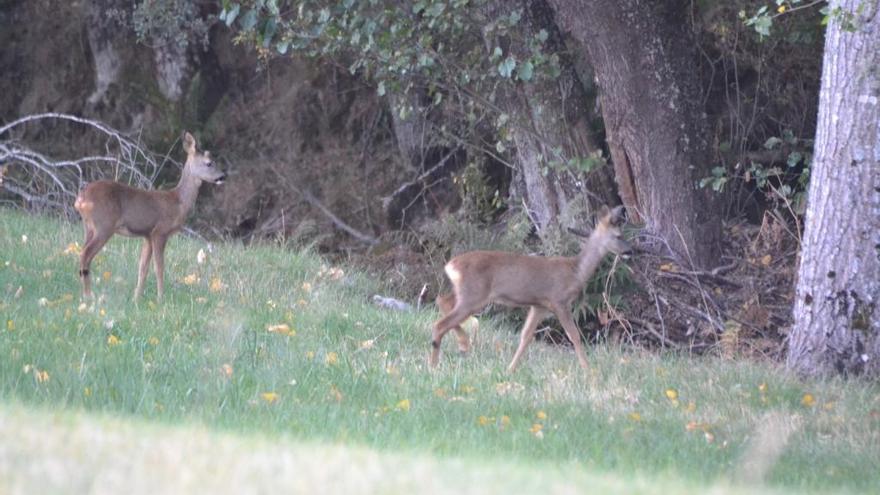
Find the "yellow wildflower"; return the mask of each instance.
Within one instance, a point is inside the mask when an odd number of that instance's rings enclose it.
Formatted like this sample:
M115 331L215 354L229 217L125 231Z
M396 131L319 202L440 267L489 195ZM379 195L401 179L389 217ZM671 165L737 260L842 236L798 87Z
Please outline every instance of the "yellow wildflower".
M233 366L227 363L222 364L222 373L228 378L232 376L233 374Z
M486 426L490 424L490 423L494 421L494 418L490 418L482 415L477 418L477 423L481 426Z
M38 382L40 383L44 383L49 381L50 377L49 373L47 371L43 370L35 370L35 376Z
M330 365L336 365L338 361L338 357L337 353L333 352L330 352L326 354L325 359L325 364Z
M638 422L642 420L640 413L636 412L633 412L628 415L628 417L633 421Z
M92 395L92 391L90 387L85 387L83 393L86 397L90 397Z
M395 407L396 409L401 411L406 412L410 410L410 403L409 399L403 399L397 403Z
M505 415L502 415L500 419L500 425L502 429L503 429L509 426L511 421L509 416Z
M543 410L539 410L536 414L537 419L542 421L547 419L547 415Z
M308 351L305 353L305 357L309 360L313 360L315 356L315 352L313 351Z
M343 395L339 389L334 385L331 385L330 390L330 397L337 402L341 402L343 399Z
M193 285L197 283L198 283L199 279L197 274L193 273L192 274L186 275L182 280L185 285Z
M265 392L261 394L261 398L266 402L270 404L274 403L278 400L279 396L277 393L273 392Z
M787 8L785 5L780 5L777 10L778 13L781 14L785 12Z
M148 339L148 343L151 345L155 346L159 344L159 340L157 337L153 336L152 336Z
M121 343L121 341L116 335L112 334L110 334L107 338L107 343L109 346L113 346L117 345Z
M672 388L668 388L665 392L666 397L670 400L676 400L678 397L678 391Z
M102 279L105 281L109 281L112 275L110 271L104 271L102 274Z
M542 431L543 427L543 425L539 423L534 423L529 430L532 434L536 435Z
M267 331L271 333L276 333L289 336L293 336L296 334L295 330L291 329L289 325L283 323L279 324L271 325L267 326Z
M12 319L8 319L6 323L6 327L8 331L14 331L15 329L15 324L13 320Z
M209 290L214 293L221 292L226 286L219 277L213 277L209 286Z
M815 397L811 394L810 393L806 393L803 397L801 403L803 406L808 407L813 407L816 403Z
M70 255L79 256L81 253L81 249L80 245L76 242L69 244L63 252L63 254Z
M708 423L694 421L690 421L685 425L686 431L690 431L699 430L707 432L711 429L711 425Z

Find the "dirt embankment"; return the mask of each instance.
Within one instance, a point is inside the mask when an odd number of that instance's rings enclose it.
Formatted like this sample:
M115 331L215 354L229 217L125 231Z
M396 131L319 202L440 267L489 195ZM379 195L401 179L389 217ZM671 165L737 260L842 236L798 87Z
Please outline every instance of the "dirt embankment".
M23 116L45 112L68 113L100 121L136 137L150 150L182 158L177 144L183 129L191 130L230 172L231 179L224 188L205 187L194 224L202 231L243 238L280 234L310 238L326 248L357 242L335 229L331 220L314 206L317 201L347 223L371 235L382 228L381 197L394 189L405 174L396 157L388 115L375 90L343 69L320 60L305 60L288 57L262 62L253 50L234 44L229 31L219 24L210 27L206 44L192 39L183 51L141 40L113 8L101 8L107 1L73 2L7 0L0 4L0 72L0 124ZM29 124L16 139L40 151L63 159L104 153L106 138L73 123ZM178 172L169 166L160 177L160 182L175 182Z

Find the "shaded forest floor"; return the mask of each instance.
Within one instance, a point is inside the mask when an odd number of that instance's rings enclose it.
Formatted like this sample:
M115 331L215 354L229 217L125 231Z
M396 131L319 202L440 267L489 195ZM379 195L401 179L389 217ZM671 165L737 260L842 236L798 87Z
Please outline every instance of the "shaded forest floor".
M590 341L634 344L651 349L670 349L694 353L777 361L783 357L784 341L791 323L798 247L797 236L788 222L768 212L759 226L742 220L725 226L724 242L718 263L710 270L694 270L686 261L662 255L663 246L633 230L628 234L640 248L634 255L613 261L613 271L606 266L597 279L589 284L576 309L584 333ZM431 304L435 293L449 291L442 268L448 256L397 245L349 258L362 269L376 274L393 296L416 305L423 290L422 304ZM569 343L555 320L548 320L539 338L565 345ZM511 318L509 310L488 308L487 314ZM514 312L512 325L521 325L523 315Z

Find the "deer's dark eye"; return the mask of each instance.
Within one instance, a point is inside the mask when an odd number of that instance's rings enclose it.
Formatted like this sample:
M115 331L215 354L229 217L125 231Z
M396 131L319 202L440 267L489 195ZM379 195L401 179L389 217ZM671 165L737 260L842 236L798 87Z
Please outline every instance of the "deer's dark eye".
M207 163L206 161L206 166L209 167L209 168L214 166L213 162L209 161Z

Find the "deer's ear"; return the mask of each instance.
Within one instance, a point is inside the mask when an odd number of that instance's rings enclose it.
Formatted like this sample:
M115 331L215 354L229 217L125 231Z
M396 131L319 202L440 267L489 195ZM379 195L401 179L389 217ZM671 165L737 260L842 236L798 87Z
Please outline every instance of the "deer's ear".
M609 220L610 216L610 211L607 205L602 205L599 209L597 213L597 224L607 224Z
M621 225L625 222L626 216L626 211L624 206L620 205L612 209L609 213L610 220L612 224L617 225Z
M189 155L193 155L196 151L196 142L193 136L189 132L185 132L183 141L183 145L185 152Z

